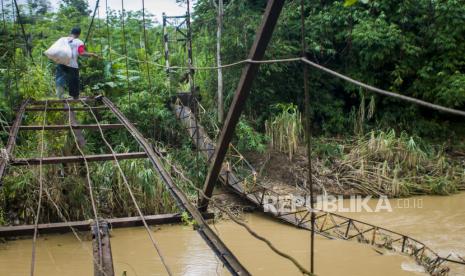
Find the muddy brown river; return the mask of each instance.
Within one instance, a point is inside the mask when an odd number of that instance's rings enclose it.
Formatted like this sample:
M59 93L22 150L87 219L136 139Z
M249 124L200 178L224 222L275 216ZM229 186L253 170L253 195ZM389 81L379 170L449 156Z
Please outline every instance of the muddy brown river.
M445 254L452 251L465 255L465 193L446 197L419 197L409 198L410 202L421 199L422 208L405 208L407 203L392 204L393 212L371 213L346 213L345 215L395 230L419 239L439 252ZM410 257L395 254L381 255L369 246L350 241L330 240L316 236L316 275L425 275ZM198 234L191 227L180 225L165 225L155 228L154 232L167 261L175 275L230 275ZM41 236L38 241L36 268L36 275L93 275L91 241L78 242L72 234ZM301 275L291 263L272 252L264 243L253 238L242 228L229 220L215 223L214 228L218 234L244 265L254 275ZM116 275L165 275L163 267L144 229L139 228L113 230L111 242ZM277 247L296 258L302 265L309 266L309 232L276 222L262 215L253 214L245 216L248 224L257 232L272 241ZM30 275L31 240L25 239L0 244L0 275ZM463 274L459 271L458 275L465 275L465 269Z

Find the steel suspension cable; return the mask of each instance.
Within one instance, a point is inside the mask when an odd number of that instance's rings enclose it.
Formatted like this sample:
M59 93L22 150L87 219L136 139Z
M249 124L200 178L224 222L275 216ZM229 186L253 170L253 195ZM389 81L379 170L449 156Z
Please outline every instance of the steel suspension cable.
M98 229L97 234L98 254L98 266L100 270L103 270L102 263L102 257L103 259L101 243L100 225L99 221L98 214L94 197L93 187L90 175L90 171L87 159L83 151L80 146L72 125L71 107L68 100L65 98L65 103L68 110L68 121L69 129L73 137L76 147L80 153L83 159L86 170L86 181L88 186L90 197L92 208L97 229Z
M145 55L145 59L147 74L148 82L150 91L152 91L152 83L150 71L150 67L148 61L148 54L149 50L148 45L148 37L146 27L145 7L145 0L142 0L142 8L143 26L144 44L145 50L144 48Z
M299 61L314 67L319 70L327 73L351 83L364 88L370 91L386 96L409 102L439 111L447 113L465 117L465 111L455 109L446 107L421 100L411 97L388 91L369 85L327 68L321 65L304 58L299 57L297 58L291 58L267 60L252 60L248 59L239 61L219 67L215 66L207 67L192 67L193 69L200 70L215 70L219 68L224 68L236 66L243 64L252 63L262 64L285 63L294 62ZM169 69L188 69L188 67L177 66L173 66ZM166 68L166 66L155 63L150 63L159 67ZM113 52L120 56L125 56L114 51ZM133 59L131 60L138 61Z
M35 266L36 248L38 229L38 225L40 217L40 213L41 209L43 192L43 166L42 164L43 160L45 132L45 127L47 119L47 114L48 102L46 99L45 104L44 111L41 134L40 150L39 169L39 194L37 208L36 216L34 226L34 231L32 243L32 255L31 260L30 275L33 276L35 272Z
M112 56L111 51L112 53L111 42L111 34L110 30L109 13L108 4L108 0L105 0L105 6L106 22L107 36L108 50L109 48L108 52L110 65L110 70L112 67Z
M50 193L47 188L44 188L44 191L47 197L47 198L52 204L56 210L59 217L65 222L72 232L73 234L79 242L82 242L82 240L77 233L76 229L75 229L64 215L60 209L58 205L53 199Z
M81 244L85 249L92 259L94 264L98 266L100 271L103 275L107 275L107 273L98 265L98 261L96 260L94 255L90 251L89 249L79 236L77 232L77 231L63 214L60 209L56 202L54 201L49 192L45 187L44 191L48 199L52 204L56 210L58 215L63 221L70 229L74 236Z
M280 250L270 241L257 233L245 223L237 219L231 212L227 210L225 206L218 203L210 197L206 196L203 191L203 190L199 188L189 179L173 164L166 157L161 154L156 150L157 155L169 165L177 175L178 175L190 186L200 194L209 200L209 202L223 213L224 213L235 223L241 226L251 235L255 238L263 242L274 252L280 256L292 262L299 270L302 274L307 275L314 275L306 269L294 258L288 254Z
M4 43L6 47L8 44L8 36L6 20L5 15L4 0L1 0L1 7L3 26L3 33L5 37ZM10 84L10 64L7 59L6 61L7 65L6 78L4 82L5 88L5 97L8 98L10 90L11 85ZM8 51L8 46L6 51L7 53ZM9 55L6 55L6 59L8 56Z
M340 78L358 86L363 87L370 91L386 96L391 97L430 108L435 110L465 117L465 111L458 110L431 103L411 97L388 91L369 85L327 68L309 60L305 57L301 57L299 58L291 58L281 59L265 60L259 61L247 59L220 66L194 67L189 67L177 66L169 67L153 62L149 62L150 64L167 69L176 69L215 70L222 68L226 68L248 63L258 63L262 64L277 63L283 63L299 61L314 67L319 70L323 71L336 77ZM120 54L115 51L112 51L118 55L126 58L126 63L128 63L128 59L139 63L140 61L128 57L126 48L125 50L126 54L124 55ZM125 40L124 34L122 39Z
M29 42L26 33L25 28L22 21L20 13L20 10L18 5L17 0L13 0L14 2L16 13L17 18L20 25L23 38L25 42L26 50L31 59L31 60L34 64L34 60L32 54L32 48L29 44Z
M314 258L315 236L315 223L314 200L314 193L312 175L312 149L311 145L312 139L311 118L310 107L310 95L308 81L308 67L304 63L303 68L303 78L304 94L305 116L305 133L306 145L308 161L308 182L310 193L311 220L310 245L310 272L314 274ZM304 0L300 0L301 30L301 56L305 58L307 50L307 45L305 37L306 30L305 29L305 11Z
M151 231L139 206L125 174L121 167L120 163L112 146L105 137L99 121L97 117L92 109L88 104L81 100L82 104L87 107L90 113L94 119L99 130L101 138L107 147L110 151L112 155L117 168L129 193L135 207L140 217L152 243L159 256L161 261L164 266L166 271L170 276L173 275L162 253L160 248Z
M411 97L388 91L369 85L327 68L309 60L305 57L303 58L300 57L296 58L275 59L269 60L255 60L247 59L228 64L218 67L219 66L201 67L192 67L192 69L199 70L215 70L219 68L226 68L240 65L250 63L262 64L285 63L294 62L299 61L314 67L319 70L327 73L351 83L364 88L370 91L386 96L399 99L405 101L426 107L432 109L443 112L465 117L465 111L450 108L435 104ZM189 69L189 67L175 66L170 66L169 69ZM154 65L163 68L168 68L167 66L156 63L149 62ZM112 51L118 55L124 57L124 55L120 54L115 51ZM137 62L137 60L129 58L130 59Z
M263 242L274 252L278 255L292 262L297 269L304 275L313 275L313 273L309 271L304 267L294 258L290 255L284 252L279 249L269 240L264 237L253 230L250 226L236 218L232 213L223 206L222 206L215 201L210 198L206 197L202 190L197 188L203 195L205 197L218 209L222 212L227 214L227 215L232 221L241 226L252 236L257 239Z
M124 0L121 0L121 8L122 6L121 15L122 31L123 49L125 56L126 68L126 72L127 88L129 95L129 104L131 101L131 95L132 93L130 89L129 72L128 52L127 49L126 41L125 22L125 18Z
M182 66L171 66L163 65L153 62L148 61L151 64L158 67L166 69L181 70L193 69L194 70L216 70L220 68L227 68L245 64L250 63L261 64L284 63L294 62L301 61L301 57L296 57L292 58L275 59L269 60L254 60L248 59L242 60L229 64L225 64L221 66L204 66L198 67L194 66L190 67ZM125 55L118 52L114 50L112 50L113 53L121 57L125 57ZM129 57L128 59L135 62L141 62L137 60Z
M100 56L103 57L103 45L101 37L98 41L99 41L100 51ZM99 19L97 22L98 24L97 23L97 28L100 32L101 30L101 23ZM97 16L100 20L100 5L97 10Z
M187 35L187 39L186 43L188 54L188 64L189 70L188 75L189 79L190 91L192 94L194 99L195 97L195 75L194 77L195 72L193 68L192 69L193 63L192 41L191 19L190 4L190 0L186 0L187 8L186 19Z
M17 71L16 54L16 36L17 32L16 27L16 20L14 15L15 13L15 7L13 1L11 2L12 14L13 14L12 18L13 40L12 47L13 45L12 58L14 73L15 83L16 91L19 92L18 77Z
M74 229L74 228L67 218L63 215L63 213L57 203L54 201L47 188L44 186L43 190L45 194L50 202L54 207L56 210L58 215L69 228L75 237L81 244L89 254L95 264L99 264L98 263L92 253L91 253L86 245L79 236L76 229ZM27 166L31 171L33 166L28 163L27 162ZM101 270L104 276L108 275L105 271Z
M93 11L93 15L91 19L91 21L88 28L85 40L84 39L84 44L86 44L90 36L94 22L94 20L96 16L99 5L100 0L97 0L96 3L95 7Z
M344 80L348 82L364 88L375 93L394 98L426 107L431 109L465 117L465 111L458 110L446 107L428 102L411 97L388 91L369 85L332 70L325 67L309 60L306 58L302 58L302 62L318 69L336 77Z
M5 33L6 36L7 27L6 24L5 12L4 5L4 0L1 0L1 7L2 17L3 25L3 29Z
M142 0L142 7L143 25L144 45L145 58L145 62L146 66L148 83L149 93L152 93L153 91L150 69L149 60L149 56L148 39L146 22L145 9L145 0ZM156 124L154 119L153 121L153 137L155 137L156 131ZM156 101L155 97L152 97L153 101L152 102L153 110L153 114L155 114L155 101Z
M465 117L465 111L455 109L446 107L421 100L411 97L388 91L369 85L327 68L321 65L311 61L306 58L296 57L298 58L290 58L266 60L255 60L247 59L228 64L218 67L219 66L197 67L192 67L192 69L199 70L216 70L219 68L226 68L249 63L262 64L284 63L295 62L299 61L314 67L319 70L327 73L347 81L358 86L360 86L370 91L386 96L395 98L412 103L427 107L428 108L447 113ZM189 69L189 67L175 66L170 66L169 69ZM149 62L154 65L163 68L167 68L169 67L157 63ZM124 55L114 51L112 52L124 58ZM131 60L137 62L137 59L128 58Z

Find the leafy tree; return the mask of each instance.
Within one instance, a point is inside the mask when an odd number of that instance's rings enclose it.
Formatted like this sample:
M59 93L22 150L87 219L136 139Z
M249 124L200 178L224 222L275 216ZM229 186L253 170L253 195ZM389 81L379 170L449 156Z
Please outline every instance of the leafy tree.
M221 56L222 40L223 25L223 21L225 10L230 5L234 2L234 0L229 2L225 8L223 0L216 0L218 1L212 0L212 4L217 11L217 18L216 16L217 24L217 31L216 44L217 52L216 57L217 61L218 73L217 82L218 80L217 100L218 110L218 123L222 123L224 119L224 111L223 86L224 86L222 64Z
M50 7L50 2L47 0L29 0L27 1L29 8L30 14L38 16L39 15L44 15L49 11Z
M89 10L88 2L84 0L62 0L61 6L59 7L63 8L67 8L71 7L78 11L80 15L85 16L89 15L90 11Z
M306 39L309 46L309 56L315 61L335 70L378 87L458 109L465 108L464 78L465 50L465 6L458 0L439 1L363 1L327 1L305 2ZM315 70L311 70L312 112L314 128L328 134L347 134L347 130L353 123L354 114L361 105L360 89ZM262 65L247 105L248 115L254 117L261 124L270 115L269 106L281 102L298 102L302 108L302 82L301 67L292 64ZM364 122L369 127L397 126L400 130L406 128L424 135L435 136L438 131L446 135L449 124L454 124L458 118L449 117L437 112L428 112L420 107L386 98L374 96L376 111L372 119ZM238 1L232 7L230 14L224 21L222 58L224 64L245 58L267 1L251 1ZM269 58L298 56L300 49L300 1L291 1L286 4L266 55ZM214 33L214 14L208 10L210 0L198 0L196 16L203 28L208 28L210 34ZM224 73L226 102L230 99L240 74L239 70L229 69ZM207 91L214 88L207 86Z

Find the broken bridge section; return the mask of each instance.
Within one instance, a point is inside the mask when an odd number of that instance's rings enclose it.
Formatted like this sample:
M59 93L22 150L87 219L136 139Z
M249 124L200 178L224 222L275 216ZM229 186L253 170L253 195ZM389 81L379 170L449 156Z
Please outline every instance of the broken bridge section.
M59 100L39 101L25 100L18 110L16 118L10 129L8 142L4 151L5 158L0 159L0 183L9 166L33 166L49 164L55 164L93 162L130 159L148 159L180 209L188 213L195 223L197 231L226 267L234 275L251 275L247 270L208 225L204 217L211 218L210 214L201 214L196 207L188 199L184 192L177 187L170 174L166 171L159 155L138 130L108 98L99 96L94 98L86 98L78 100ZM137 152L72 156L61 156L22 158L16 158L13 154L19 131L38 131L42 130L57 131L67 130L75 132L76 137L81 137L75 131L84 129L90 130L114 129L119 128L126 130L139 145L143 151ZM181 218L179 214L160 215L128 218L118 218L103 220L98 223L80 222L75 222L40 224L36 228L42 233L61 233L72 228L89 231L93 233L95 275L114 275L111 252L110 239L108 232L108 224L122 227L142 225L142 221L153 224L180 222ZM74 114L68 125L22 126L23 118L26 112L40 112L45 111L66 112L71 113L75 111L108 111L118 120L117 124L80 125ZM34 231L35 225L0 227L0 236L8 236L31 235ZM81 136L83 140L78 142L85 144L84 136ZM71 104L82 104L82 106L76 106ZM49 110L47 106L51 106Z
M410 255L432 275L444 275L450 270L449 266L460 265L465 265L465 261L459 256L442 256L422 242L409 236L388 229L330 212L314 209L315 217L315 232L327 238L333 239L354 240L375 247ZM230 144L220 171L218 180L238 195L257 207L266 214L284 222L306 230L311 230L311 212L309 208L303 207L291 211L286 208L277 208L280 206L284 207L290 205L290 199L288 194L279 193L268 188L257 182L257 174L255 170L240 152L234 146ZM182 124L193 143L210 163L217 144L209 137L207 129L197 120L202 121L202 114L195 115L189 107L183 105L182 100L178 99L172 106L176 117ZM273 199L273 204L269 205L269 199ZM200 110L204 109L200 105ZM213 131L219 128L215 127Z

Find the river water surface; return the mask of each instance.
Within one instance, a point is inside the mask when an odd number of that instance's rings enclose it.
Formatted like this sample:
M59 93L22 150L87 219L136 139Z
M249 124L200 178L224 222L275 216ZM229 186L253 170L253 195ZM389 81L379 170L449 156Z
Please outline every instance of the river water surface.
M390 203L393 210L389 212L384 211L380 213L369 212L347 213L342 213L343 215L363 221L408 235L424 243L442 256L446 256L451 253L455 253L461 256L465 256L465 192L449 196L425 196L400 199L391 199ZM452 265L453 271L452 275L465 275L465 266ZM374 210L378 200L370 200L369 205Z
M446 254L451 251L463 254L465 250L465 193L447 197L422 197L410 198L411 202L422 198L422 208L402 208L406 203L393 204L394 212L372 213L353 213L345 215L392 229L419 239L439 252ZM425 275L410 257L395 254L381 255L368 246L349 241L331 240L316 236L316 274L321 275ZM154 229L154 234L169 265L175 275L230 275L198 234L191 227L179 225L165 225ZM91 241L78 242L72 234L41 236L38 241L36 264L36 275L93 275ZM301 275L297 269L288 261L276 255L264 243L253 238L242 228L230 221L224 221L214 224L213 228L244 265L254 275ZM111 243L116 275L166 275L144 228L113 229ZM309 232L276 222L262 215L253 214L246 216L247 223L257 232L273 242L278 248L291 255L307 268L309 267ZM25 239L0 244L0 275L28 275L30 271L31 240Z

